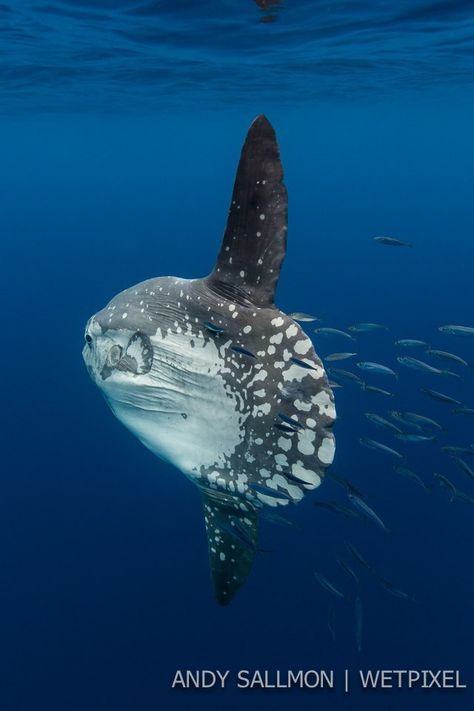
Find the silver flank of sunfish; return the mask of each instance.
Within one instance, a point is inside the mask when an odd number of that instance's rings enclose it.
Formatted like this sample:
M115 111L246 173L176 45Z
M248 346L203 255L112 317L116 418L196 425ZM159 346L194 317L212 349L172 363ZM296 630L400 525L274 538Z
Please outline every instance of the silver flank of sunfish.
M457 325L443 325L438 328L439 331L446 334L458 336L474 336L474 327L469 326Z
M173 464L198 488L202 496L212 578L217 602L227 605L249 574L256 551L259 511L264 507L291 506L319 485L334 456L335 442L331 429L336 417L333 395L321 362L303 329L274 305L274 294L286 250L287 228L287 194L274 130L264 116L258 116L249 129L240 158L224 236L214 269L208 277L193 279L170 277L151 278L120 293L105 307L88 320L83 357L92 380L98 386L116 417L155 455ZM176 516L181 507L176 499Z
M385 236L377 236L373 238L375 242L385 245L399 247L413 247L413 243L401 240L396 238Z

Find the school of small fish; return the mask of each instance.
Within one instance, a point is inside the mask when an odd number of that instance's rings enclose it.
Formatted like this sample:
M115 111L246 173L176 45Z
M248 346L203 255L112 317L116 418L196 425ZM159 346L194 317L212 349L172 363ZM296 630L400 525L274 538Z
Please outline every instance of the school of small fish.
M312 329L317 352L328 352L322 358L331 380L331 387L342 388L339 398L343 401L346 389L351 401L360 401L361 416L356 438L361 446L371 450L375 468L379 464L381 472L388 469L428 495L440 490L448 502L474 505L474 431L470 441L457 441L456 419L466 421L474 415L474 364L468 348L474 346L474 325L440 325L431 338L410 338L393 334L390 325L365 320L345 327L323 325ZM363 623L366 612L359 583L362 572L391 595L402 600L414 600L413 596L373 567L351 541L345 540L345 550L335 559L340 569L329 576L319 570L313 570L314 577L331 601L327 623L331 639L336 640L337 606L349 602L352 608L356 649L362 651ZM330 468L327 473L328 478L340 486L344 500L324 500L324 486L318 492L318 498L311 503L320 511L351 520L357 525L367 521L387 535L391 529L373 503L355 484ZM409 461L413 451L424 452L424 447L437 448L440 471L420 472ZM399 382L411 378L410 386L419 404L394 406L398 396ZM375 243L395 247L413 247L412 243L389 237L374 237ZM378 337L383 339L382 350L391 357L365 359L365 351L375 349ZM287 432L299 432L301 425L282 416L279 426ZM290 315L303 324L323 320L304 313L296 312ZM353 343L350 351L337 350L339 345L348 339ZM438 403L436 418L432 417L433 402ZM295 358L292 362L303 367L309 367ZM345 360L343 369L332 365ZM458 385L452 393L452 384ZM457 352L462 344L463 352Z

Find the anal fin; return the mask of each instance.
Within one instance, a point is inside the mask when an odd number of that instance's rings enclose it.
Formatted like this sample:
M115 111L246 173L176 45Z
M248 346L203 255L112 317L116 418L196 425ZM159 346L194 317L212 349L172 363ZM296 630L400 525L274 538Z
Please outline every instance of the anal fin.
M203 501L211 571L215 597L218 603L222 605L228 604L249 575L257 549L258 523L258 515L256 510L241 511L238 502L234 502L231 496L217 496L212 492L203 492Z

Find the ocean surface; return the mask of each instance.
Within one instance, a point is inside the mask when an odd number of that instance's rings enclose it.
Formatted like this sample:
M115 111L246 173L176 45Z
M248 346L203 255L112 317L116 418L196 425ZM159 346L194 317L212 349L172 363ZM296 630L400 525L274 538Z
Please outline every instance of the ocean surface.
M433 473L441 474L468 497L474 497L474 480L442 447L462 447L461 459L473 470L474 417L419 391L429 387L474 408L474 338L449 335L437 330L446 323L473 327L474 2L457 0L390 2L200 1L28 0L0 3L0 166L2 441L0 511L0 711L153 711L157 709L368 709L467 709L473 706L474 502L457 497ZM252 119L266 113L277 133L289 196L288 250L275 301L283 311L306 311L322 319L304 326L321 357L347 349L358 356L326 366L348 370L393 396L371 392L336 373L336 459L320 488L284 514L289 525L262 524L259 555L249 579L229 606L221 609L213 599L199 492L179 471L151 455L112 415L86 372L81 355L86 320L122 289L159 274L199 278L212 270L224 228L240 148ZM358 669L457 669L468 690L360 690ZM232 679L239 670L335 670L335 690L237 690ZM434 440L406 443L364 417L368 411L392 420L389 410L416 412L442 425ZM224 690L172 690L171 683L177 669L231 670L232 680ZM314 505L315 500L350 505L345 488L331 474L354 485L390 531L386 532L368 517L350 518ZM386 329L355 334L356 340L313 333L315 327L344 329L361 322L381 323ZM466 366L394 342L409 337L464 358ZM410 370L396 360L409 355L461 377ZM359 361L374 361L394 368L399 378L360 371ZM361 445L359 438L373 439L399 451L406 460ZM395 247L374 242L375 235L392 236L414 247ZM422 479L427 488L393 470L405 465ZM345 595L341 598L319 585L315 570ZM370 565L370 572L351 555L344 542L349 541ZM342 556L360 578L357 585L337 563ZM355 598L362 607L362 632L357 644ZM351 693L343 690L343 669L350 669Z

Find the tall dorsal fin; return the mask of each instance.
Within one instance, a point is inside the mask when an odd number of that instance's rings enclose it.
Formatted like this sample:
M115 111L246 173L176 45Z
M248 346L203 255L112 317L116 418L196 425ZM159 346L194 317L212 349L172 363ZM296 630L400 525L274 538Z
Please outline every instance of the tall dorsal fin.
M218 497L211 492L203 493L204 512L207 534L211 573L215 597L218 603L222 605L228 604L249 575L257 549L257 538L258 516L255 510L243 512L239 507L237 502L233 503L230 496Z
M261 115L256 118L250 127L241 152L225 233L214 271L207 279L208 286L215 291L232 298L233 292L254 304L263 307L272 305L282 262L286 251L287 223L287 192L283 182L283 172L274 130L265 116Z

